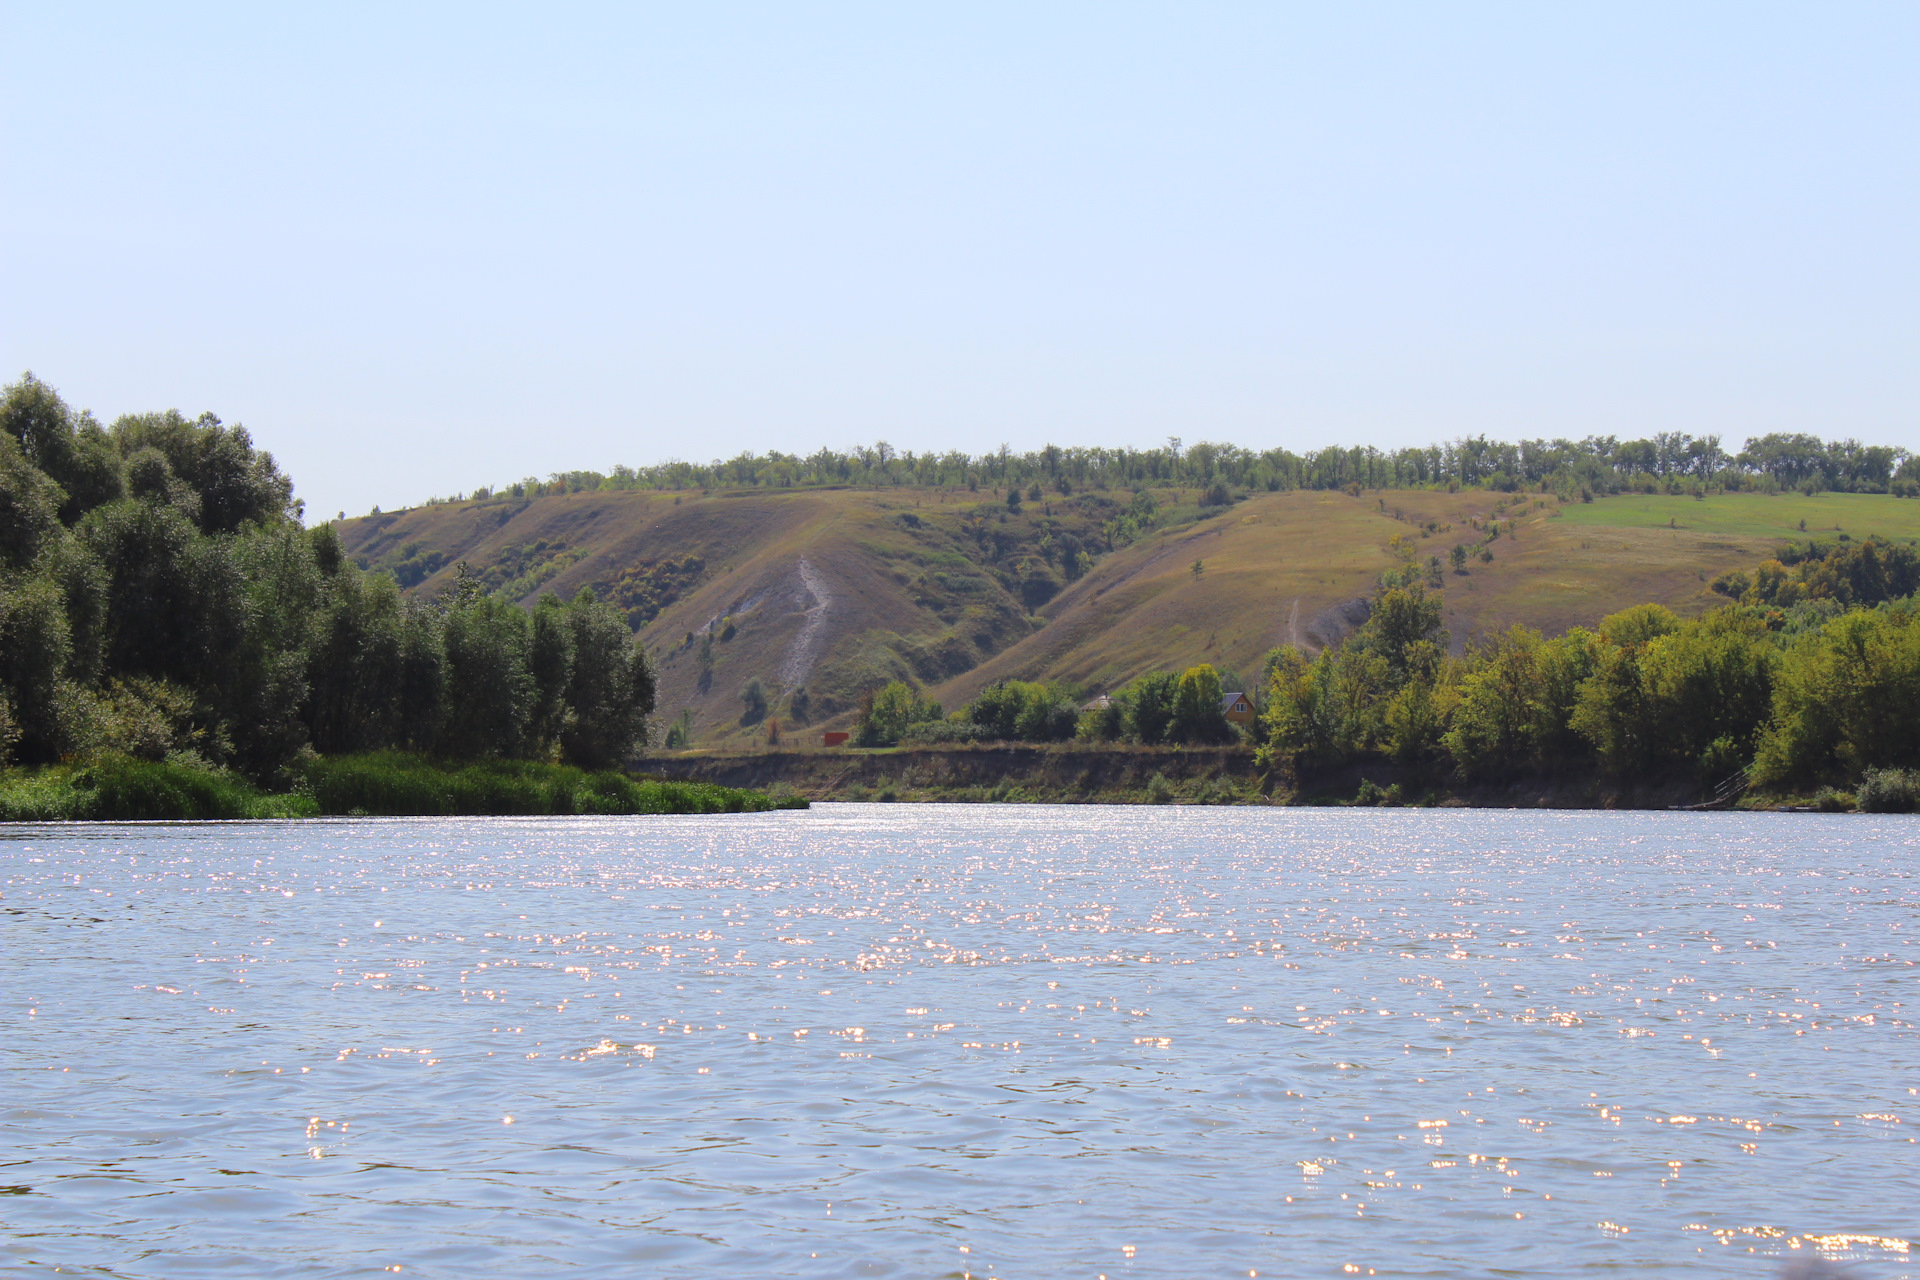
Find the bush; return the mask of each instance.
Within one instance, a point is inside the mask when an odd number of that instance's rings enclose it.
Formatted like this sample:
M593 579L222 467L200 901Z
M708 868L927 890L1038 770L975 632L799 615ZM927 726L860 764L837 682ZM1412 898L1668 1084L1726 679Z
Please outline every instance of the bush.
M691 744L693 729L690 710L683 710L680 717L668 728L664 742L664 750L686 750Z
M769 705L763 684L757 677L749 680L740 695L744 707L739 723L743 726L748 726L758 723L766 718Z
M1860 811L1878 813L1911 813L1920 807L1920 770L1882 769L1870 769L1865 774L1855 795L1856 806Z
M855 732L855 742L862 747L897 745L910 727L941 720L944 713L939 703L919 697L905 682L895 681L864 696L862 713Z
M1086 742L1107 742L1118 741L1126 732L1126 708L1120 700L1109 698L1104 704L1091 707L1081 713L1077 722L1075 736L1078 740Z
M1352 803L1354 806L1371 807L1395 806L1401 802L1401 789L1399 784L1395 783L1383 789L1370 779L1362 779Z
M163 820L211 821L257 818L314 817L318 811L310 795L267 795L233 774L177 763L144 761L112 755L81 767L57 766L0 777L0 821L118 821Z
M912 724L903 732L900 741L902 745L934 745L968 743L979 741L986 737L981 727L967 721L941 720Z
M1241 799L1241 792L1232 780L1226 777L1215 777L1202 782L1194 796L1195 802L1204 805L1232 804Z
M93 816L129 820L214 820L252 817L260 795L248 784L231 776L172 764L110 758L82 770L76 781L78 788L91 788Z
M1818 812L1828 813L1852 812L1856 805L1855 795L1836 788L1830 788L1816 795L1814 805Z
M1174 788L1161 772L1157 772L1149 779L1146 789L1146 795L1149 802L1155 804L1168 804L1174 799Z
M806 801L795 797L777 802L758 793L704 783L662 780L637 780L616 772L591 773L569 766L517 761L491 761L454 768L397 752L311 761L306 770L306 782L320 813L396 816L631 814L675 814L762 811L778 807L806 807Z
M966 718L979 727L981 737L997 740L1062 741L1072 738L1078 725L1079 715L1075 699L1061 686L1020 681L1003 681L985 688L966 709Z

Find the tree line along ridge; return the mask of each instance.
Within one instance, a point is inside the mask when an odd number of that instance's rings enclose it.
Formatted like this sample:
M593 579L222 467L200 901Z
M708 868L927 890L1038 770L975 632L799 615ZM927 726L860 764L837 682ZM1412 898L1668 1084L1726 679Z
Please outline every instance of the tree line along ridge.
M1202 442L1188 446L1175 437L1159 448L1046 447L1028 452L898 451L884 441L843 451L822 448L811 454L749 453L704 463L670 460L644 467L616 466L606 473L579 469L429 500L426 504L623 489L679 491L746 488L891 487L1022 489L1071 493L1074 488L1122 489L1164 486L1276 491L1479 486L1493 490L1546 489L1567 496L1712 488L1724 491L1862 492L1920 496L1920 462L1906 449L1845 439L1826 441L1805 433L1773 433L1748 439L1735 454L1723 449L1720 436L1671 432L1627 441L1615 436L1500 442L1478 435L1429 446L1384 450L1368 446L1334 446L1301 452Z

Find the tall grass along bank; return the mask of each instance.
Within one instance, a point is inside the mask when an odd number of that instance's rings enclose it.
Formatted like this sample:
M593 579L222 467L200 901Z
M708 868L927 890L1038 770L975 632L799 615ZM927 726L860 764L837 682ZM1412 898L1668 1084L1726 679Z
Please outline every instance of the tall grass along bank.
M804 800L774 799L759 792L708 783L634 778L612 771L590 772L570 766L520 761L490 761L453 768L399 752L319 759L305 769L305 784L321 813L405 816L460 815L672 814L750 812L807 805Z
M310 760L297 787L288 793L264 792L232 773L183 764L147 762L124 757L0 773L0 821L216 820L308 818L320 816L619 815L749 812L806 805L805 799L775 799L759 792L702 782L632 778L620 773L522 761L498 761L451 768L417 756L385 753Z

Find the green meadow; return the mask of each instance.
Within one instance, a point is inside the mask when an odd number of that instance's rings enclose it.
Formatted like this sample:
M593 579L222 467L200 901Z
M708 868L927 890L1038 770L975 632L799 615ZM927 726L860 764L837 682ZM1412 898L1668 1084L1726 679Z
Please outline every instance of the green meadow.
M1620 495L1562 507L1560 520L1569 525L1622 528L1677 527L1695 532L1783 539L1834 536L1843 531L1856 539L1872 534L1902 540L1920 538L1920 500L1876 494L1822 493L1808 496L1796 492L1776 495L1742 493L1709 495L1699 499L1683 495Z

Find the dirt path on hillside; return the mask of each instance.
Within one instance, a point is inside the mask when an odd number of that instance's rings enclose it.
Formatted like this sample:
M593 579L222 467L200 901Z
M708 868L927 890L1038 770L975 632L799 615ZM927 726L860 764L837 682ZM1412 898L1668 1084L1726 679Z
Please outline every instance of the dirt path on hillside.
M1295 597L1292 603L1288 623L1289 643L1296 651L1300 649L1301 643L1298 623L1299 597Z
M803 556L795 569L800 584L794 600L803 604L803 622L800 630L784 656L775 677L783 689L790 690L798 687L811 671L818 659L826 638L826 625L833 595L824 577Z

